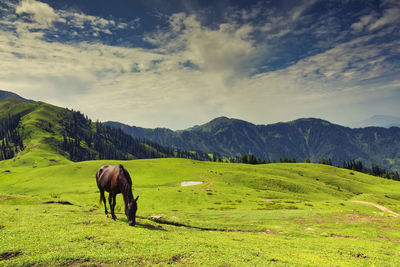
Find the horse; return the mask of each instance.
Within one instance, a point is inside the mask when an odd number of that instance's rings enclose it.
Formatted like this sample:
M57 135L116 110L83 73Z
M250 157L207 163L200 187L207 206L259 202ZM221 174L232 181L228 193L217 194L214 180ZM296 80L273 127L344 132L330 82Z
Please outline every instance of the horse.
M114 210L116 203L116 194L122 193L125 205L125 213L128 219L128 224L133 227L136 223L137 201L139 197L134 198L132 192L132 181L130 176L127 170L121 165L103 165L96 173L96 177L97 185L100 191L100 203L103 202L104 204L106 217L108 217L108 213L106 205L106 200L104 195L104 191L109 192L108 200L110 206L112 219L116 221Z

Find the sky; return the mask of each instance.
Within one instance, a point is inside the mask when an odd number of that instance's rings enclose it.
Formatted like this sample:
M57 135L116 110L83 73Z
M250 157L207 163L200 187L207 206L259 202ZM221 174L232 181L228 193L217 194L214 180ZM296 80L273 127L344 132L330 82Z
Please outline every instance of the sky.
M376 114L400 117L400 0L292 0L266 1L146 0L142 1L114 0L39 0L1 0L0 5L0 90L12 91L24 97L80 111L94 120L105 121L110 120L147 128L164 127L175 129L185 129L220 116L242 119L258 124L266 124L308 117L320 118L349 127Z

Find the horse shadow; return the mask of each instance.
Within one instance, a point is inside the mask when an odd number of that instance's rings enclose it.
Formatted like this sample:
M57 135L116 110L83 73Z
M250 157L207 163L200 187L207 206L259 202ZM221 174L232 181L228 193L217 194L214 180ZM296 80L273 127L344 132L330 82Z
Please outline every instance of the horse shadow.
M144 229L156 231L169 231L160 225L155 225L145 222L137 221L135 226L134 227L142 228ZM124 222L126 222L129 220L125 219L117 219Z
M168 230L162 227L163 226L149 224L149 223L138 222L135 224L142 228L144 228L150 230L162 231L166 231Z

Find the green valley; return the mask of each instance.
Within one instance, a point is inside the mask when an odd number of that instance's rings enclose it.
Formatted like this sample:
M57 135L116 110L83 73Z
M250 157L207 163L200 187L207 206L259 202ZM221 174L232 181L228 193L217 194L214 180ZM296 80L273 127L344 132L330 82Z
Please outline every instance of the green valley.
M385 265L399 265L400 217L373 207L351 201L362 200L380 204L400 214L400 183L323 165L313 164L271 164L254 166L237 164L202 162L182 159L161 159L137 160L122 162L132 175L134 184L134 196L139 195L138 225L130 228L123 212L123 201L120 195L117 199L117 222L105 218L103 209L99 204L99 196L94 176L97 169L105 163L118 163L114 161L94 161L71 163L65 161L54 166L42 167L16 159L0 162L0 202L2 213L0 220L1 243L0 248L1 264L10 265L159 265L176 264L199 265L329 265L333 263L340 266ZM203 181L201 185L181 187L182 181Z
M257 266L332 266L358 266L373 265L398 266L400 262L400 183L345 169L313 163L285 163L253 165L234 163L221 163L179 158L172 158L172 154L164 154L168 149L139 142L140 146L163 156L156 159L141 159L134 153L124 160L101 159L101 151L95 144L97 138L120 153L128 153L124 145L118 146L109 135L99 132L99 126L85 118L74 125L72 118L78 113L39 102L30 102L10 98L0 101L0 119L19 114L17 131L23 140L23 148L8 144L16 153L14 157L0 161L0 266L99 266L132 265ZM114 221L105 217L95 180L95 173L103 164L123 164L133 177L133 196L139 196L137 226L131 227L127 224L122 196L118 194L116 210L118 219ZM78 144L81 149L94 157L90 160L75 162L70 150L65 149L65 139ZM182 182L195 182L200 184L185 186Z

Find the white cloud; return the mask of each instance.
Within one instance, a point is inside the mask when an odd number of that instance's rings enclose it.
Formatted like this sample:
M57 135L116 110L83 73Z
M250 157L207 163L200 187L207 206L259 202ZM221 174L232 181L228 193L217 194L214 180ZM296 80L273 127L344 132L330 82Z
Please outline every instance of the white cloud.
M219 76L223 79L227 80L249 74L253 71L252 67L256 66L266 52L263 44L256 46L251 34L256 30L250 24L239 25L232 23L225 23L214 29L203 27L194 15L186 15L181 13L171 16L169 31L159 31L145 37L145 40L159 46L161 50L173 54L176 59L183 62L188 60L199 67L202 71L214 75Z
M351 27L354 31L359 32L363 30L374 31L386 26L391 26L395 24L400 25L400 1L385 0L387 1L382 1L381 5L383 9L382 15L380 15L375 11L370 12L370 14L365 15L360 18L359 21L352 24Z
M147 35L144 39L159 47L155 49L131 48L84 42L67 43L47 42L42 39L43 31L30 31L31 24L21 21L1 21L15 25L17 33L0 29L0 88L17 92L22 96L80 110L94 119L119 121L140 126L153 127L158 126L184 128L220 115L237 117L260 123L294 119L300 117L317 116L336 119L350 111L349 106L384 96L390 97L399 84L395 66L387 61L387 55L399 53L400 41L377 45L370 42L381 34L378 27L375 32L341 43L336 43L326 50L306 57L284 68L254 75L254 70L262 61L271 57L269 37L278 40L291 31L291 19L280 14L269 17L269 24L239 23L233 20L209 28L202 25L195 15L177 13L169 18L170 27ZM100 32L111 34L117 28L127 29L131 24L70 11L52 10L57 15L52 20L70 25L78 36L80 28L90 30L91 34ZM352 26L352 31L365 29L379 20L373 17L360 19L360 25ZM302 8L293 15L286 15L300 20L308 8ZM255 33L263 31L266 38L261 42L256 41ZM261 12L247 12L241 16L249 17L261 16ZM42 24L49 28L48 20L43 20ZM385 80L379 79L385 75L392 75Z
M360 18L359 22L353 23L351 26L352 29L358 32L363 30L363 29L373 21L376 19L376 14L367 14L369 15L365 15Z
M39 24L43 26L47 26L51 25L54 20L56 20L57 16L53 8L51 8L48 4L33 0L22 0L18 6L16 8L16 14L22 14L26 13L32 15L34 20Z
M394 8L390 8L385 10L383 16L377 20L369 26L369 30L375 30L380 28L389 24L395 23L399 23L400 21L400 8L396 8L398 7Z

